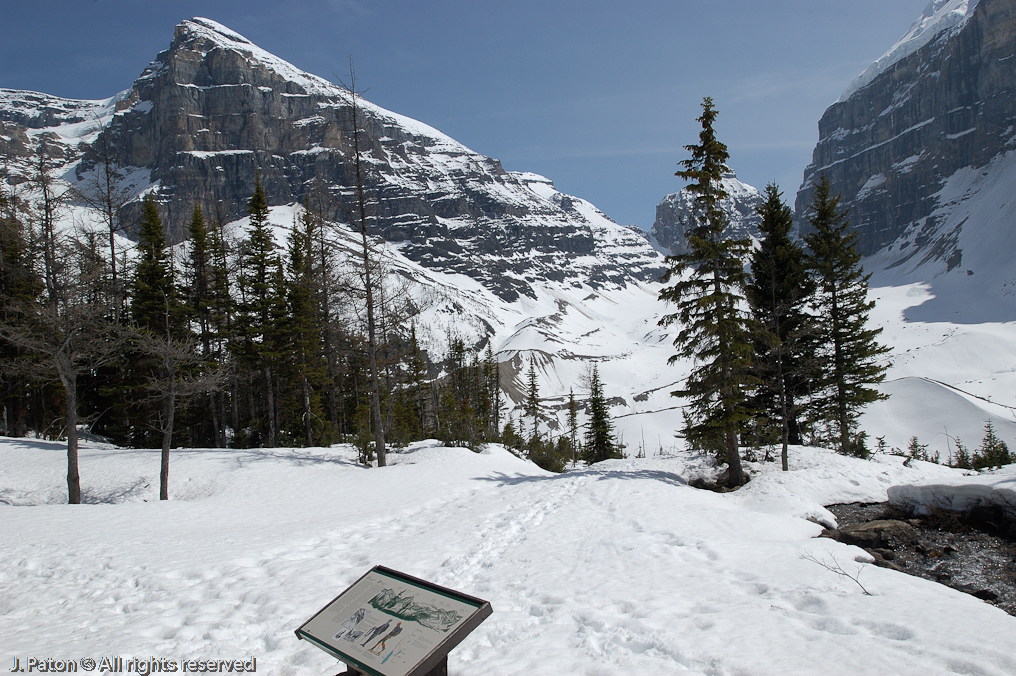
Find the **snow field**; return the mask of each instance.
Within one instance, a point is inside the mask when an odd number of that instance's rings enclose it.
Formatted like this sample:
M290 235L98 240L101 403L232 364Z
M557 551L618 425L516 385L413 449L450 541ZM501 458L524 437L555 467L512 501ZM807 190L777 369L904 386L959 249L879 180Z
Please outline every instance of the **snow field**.
M490 600L496 612L450 655L451 674L861 674L1016 673L1011 644L1016 619L972 597L936 584L862 563L864 551L816 537L821 528L801 516L832 517L820 505L847 499L884 499L888 485L959 474L924 462L905 468L897 457L866 463L817 449L793 448L790 473L778 473L772 463L751 466L760 475L739 493L722 495L689 488L685 481L710 469L708 460L694 456L614 461L560 475L549 474L493 445L483 455L422 442L393 457L394 467L368 470L354 465L355 451L347 447L324 449L185 450L174 452L169 502L157 502L158 451L121 450L86 442L82 450L83 493L95 505L60 505L65 456L59 443L0 440L0 511L0 644L6 657L35 655L74 658L112 654L176 658L257 657L259 672L277 674L333 674L335 660L294 636L294 629L375 563L383 564ZM855 583L803 558L803 554L845 568L874 594L866 597Z
M870 316L870 324L884 328L880 340L893 348L887 359L891 365L886 381L879 389L891 395L889 399L868 405L860 420L861 427L869 433L869 448L874 449L876 437L885 435L887 446L905 449L911 436L915 436L932 451L939 451L942 463L947 461L958 437L968 449L977 449L983 437L985 421L992 421L1000 438L1011 446L1016 443L1016 373L1016 323L1005 321L1004 314L992 322L971 322L966 319L968 313L981 314L983 305L990 305L995 301L976 294L965 296L936 296L925 283L885 285L871 287L869 295L877 303ZM907 318L934 301L956 309L957 316L949 322L943 318L927 321Z

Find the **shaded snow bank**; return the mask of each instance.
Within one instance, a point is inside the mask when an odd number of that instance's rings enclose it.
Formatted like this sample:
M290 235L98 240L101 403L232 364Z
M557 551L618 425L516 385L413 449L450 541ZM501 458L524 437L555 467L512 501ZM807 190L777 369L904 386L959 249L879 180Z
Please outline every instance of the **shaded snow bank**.
M924 514L934 509L965 512L981 507L998 507L1012 519L1016 519L1016 466L1010 465L993 472L975 475L944 477L917 482L909 485L894 486L888 490L888 499L894 504Z
M750 509L776 514L785 514L811 520L830 528L837 527L836 517L823 506L844 503L873 503L886 501L892 486L944 477L955 477L960 471L928 462L912 462L910 467L903 465L904 457L875 454L869 462L841 455L831 450L791 445L789 451L789 472L781 471L779 463L750 463L753 479L731 497Z

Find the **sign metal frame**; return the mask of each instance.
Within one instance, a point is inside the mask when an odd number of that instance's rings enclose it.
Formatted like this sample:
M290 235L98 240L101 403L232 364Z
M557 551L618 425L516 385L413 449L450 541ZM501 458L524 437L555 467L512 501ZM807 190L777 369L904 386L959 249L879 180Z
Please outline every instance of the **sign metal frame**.
M489 602L409 575L381 565L375 565L340 594L330 601L294 631L298 639L306 640L351 667L370 676L394 676L391 672L386 674L363 662L358 656L344 652L324 638L314 635L308 627L323 614L329 612L342 598L357 592L358 585L372 575L390 578L410 588L417 588L426 592L451 599L458 603L473 608L467 616L460 620L415 663L406 670L398 672L396 676L424 676L444 661L447 654L493 612Z

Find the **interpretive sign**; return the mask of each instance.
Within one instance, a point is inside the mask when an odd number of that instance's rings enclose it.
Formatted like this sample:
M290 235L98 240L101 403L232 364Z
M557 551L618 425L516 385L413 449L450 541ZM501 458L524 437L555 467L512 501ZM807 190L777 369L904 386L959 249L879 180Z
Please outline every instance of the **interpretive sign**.
M490 603L381 566L375 566L295 631L298 638L308 640L353 668L373 676L423 676L442 663L448 653L493 612Z

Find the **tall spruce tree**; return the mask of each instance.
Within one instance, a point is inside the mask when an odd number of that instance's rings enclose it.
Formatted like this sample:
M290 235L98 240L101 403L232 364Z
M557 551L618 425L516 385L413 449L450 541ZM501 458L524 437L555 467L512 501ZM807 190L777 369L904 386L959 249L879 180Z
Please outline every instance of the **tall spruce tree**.
M196 203L188 229L189 238L184 266L185 271L182 289L184 315L196 335L205 369L212 370L219 366L214 316L217 303L215 296L215 280L214 239L210 238L203 213ZM222 422L214 388L204 393L208 406L202 409L189 426L191 433L191 444L210 443L222 447Z
M855 433L858 418L864 405L888 397L873 387L884 380L888 364L881 359L890 349L877 341L883 329L867 327L867 321L874 302L867 299L869 274L864 274L858 249L859 232L850 230L846 211L839 208L840 197L831 195L830 181L824 173L816 185L809 220L813 228L804 238L809 251L808 263L817 284L816 305L819 313L816 362L818 367L815 385L820 395L812 401L815 417L833 426L840 452L864 455L863 442Z
M191 221L188 227L189 242L187 257L184 264L186 271L184 294L185 314L196 326L196 330L202 349L203 356L208 357L212 350L211 342L212 338L211 319L213 276L208 233L203 214L199 206L195 204Z
M0 326L22 326L27 318L26 314L43 289L42 279L33 268L30 252L28 233L15 206L16 201L0 191ZM28 356L23 348L0 338L0 419L0 435L20 437L28 433L27 408L29 380L25 375L17 372L16 364L25 360Z
M587 409L588 417L582 455L583 460L591 464L609 459L623 457L615 440L613 426L599 373L597 364L593 363L589 376L589 398L587 402Z
M315 219L305 212L299 224L294 223L288 243L288 260L289 274L286 286L288 320L283 323L282 332L287 376L298 385L293 393L299 402L297 419L301 421L300 427L305 445L312 446L315 440L315 421L321 421L321 411L319 391L325 372L323 353L323 335L316 283L312 245L315 237Z
M568 436L571 453L571 458L573 466L577 462L579 449L578 434L578 404L575 398L574 391L570 387L567 408L567 416L569 436Z
M131 303L131 314L136 326L162 336L180 316L179 298L174 284L172 267L169 257L169 247L155 201L149 193L143 200L137 247L138 259L135 267Z
M801 444L800 426L798 421L799 403L808 383L814 323L807 306L816 286L808 273L804 250L790 235L793 224L793 212L783 201L777 185L769 184L764 191L764 201L757 210L761 220L758 226L762 239L751 260L751 278L745 290L754 323L754 341L760 381L751 402L754 410L765 419L778 422L781 434L783 471L788 470L788 444Z
M716 450L728 463L727 484L733 487L745 483L739 452L739 438L751 416L747 398L757 379L752 372L752 350L748 318L743 309L745 274L744 263L750 244L748 240L731 238L724 232L729 222L719 204L726 194L721 181L729 156L726 146L717 139L713 126L717 112L710 97L703 99L699 143L685 146L692 157L682 161L675 175L690 182L687 189L696 196L693 224L687 232L687 253L667 257L668 269L662 281L669 285L660 292L659 298L676 306L676 312L663 316L660 326L677 324L681 327L674 341L677 352L668 363L683 358L696 360L683 388L671 394L691 399L683 433L691 445Z
M526 378L526 392L524 404L524 412L530 421L530 444L536 444L539 436L538 425L541 408L539 394L539 386L535 363L535 358L531 353Z
M279 319L285 315L284 278L281 260L268 221L269 212L266 195L257 173L255 189L248 203L250 226L248 237L243 243L242 272L239 280L242 298L238 321L242 339L239 349L248 377L249 394L248 408L258 407L259 411L251 410L247 414L254 420L264 420L265 426L258 440L262 446L274 447L277 443L278 424L275 373L280 348Z
M487 419L488 436L493 439L497 438L499 434L502 403L500 381L500 366L494 354L490 343L488 342L484 355L483 366L483 371L485 395L487 401L488 421Z

